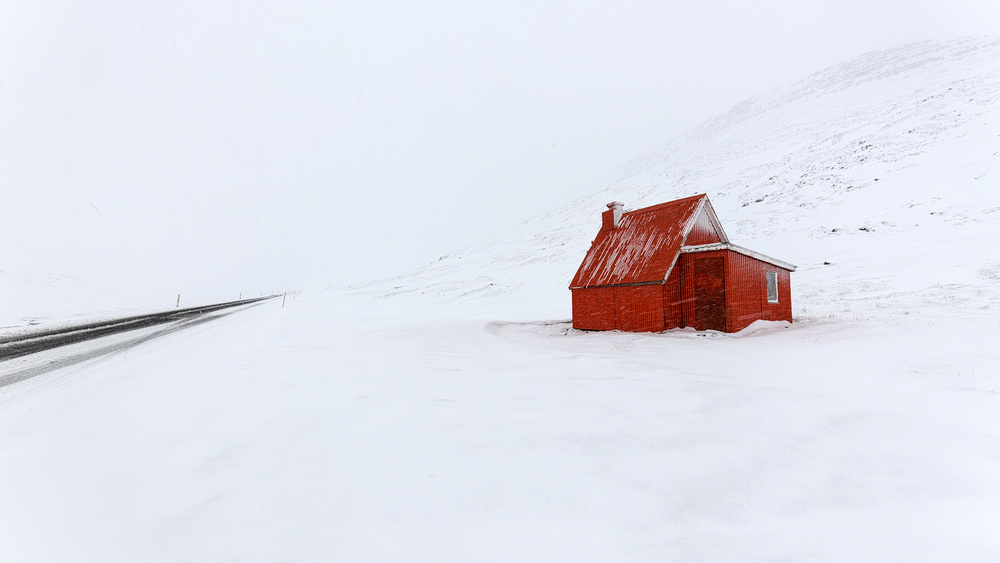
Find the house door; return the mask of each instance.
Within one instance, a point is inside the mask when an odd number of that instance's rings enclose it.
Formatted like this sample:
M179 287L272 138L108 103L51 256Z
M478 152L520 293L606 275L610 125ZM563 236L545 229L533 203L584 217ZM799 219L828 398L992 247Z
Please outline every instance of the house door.
M695 330L715 330L725 332L726 326L724 259L720 257L694 260L695 310Z

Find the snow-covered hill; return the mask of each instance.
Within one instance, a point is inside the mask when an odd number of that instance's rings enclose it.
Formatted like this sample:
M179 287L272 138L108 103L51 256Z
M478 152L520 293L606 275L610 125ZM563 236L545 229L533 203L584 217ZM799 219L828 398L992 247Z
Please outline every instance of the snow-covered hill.
M797 318L867 318L881 314L914 314L925 308L943 307L969 312L1000 305L1000 257L994 245L1000 233L1000 38L976 38L915 44L871 53L748 100L656 151L636 159L621 170L596 181L591 194L533 218L506 233L448 255L414 273L356 289L378 295L425 294L441 300L465 302L477 296L508 296L496 310L526 317L540 315L569 316L568 283L598 229L605 202L617 200L636 208L699 193L707 193L732 241L799 265L792 279ZM536 213L526 201L526 215Z

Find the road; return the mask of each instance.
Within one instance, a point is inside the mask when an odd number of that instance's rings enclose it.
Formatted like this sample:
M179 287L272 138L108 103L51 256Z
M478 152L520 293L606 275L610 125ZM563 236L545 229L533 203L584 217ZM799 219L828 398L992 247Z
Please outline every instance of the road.
M249 306L280 296L274 295L264 297L120 318L43 330L9 336L0 336L0 388L8 385L62 367L130 348L154 338L219 318L237 308ZM135 338L117 339L107 345L89 349L84 352L62 356L38 365L16 367L3 365L9 360L61 347L133 331L142 331ZM157 331L142 330L153 328L159 325L168 325ZM3 367L13 367L14 371L6 371Z

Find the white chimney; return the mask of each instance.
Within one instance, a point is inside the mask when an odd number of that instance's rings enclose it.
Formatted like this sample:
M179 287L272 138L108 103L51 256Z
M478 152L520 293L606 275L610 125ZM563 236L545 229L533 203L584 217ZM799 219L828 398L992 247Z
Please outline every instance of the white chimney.
M612 202L607 204L611 215L611 229L619 227L621 217L623 212L623 202Z

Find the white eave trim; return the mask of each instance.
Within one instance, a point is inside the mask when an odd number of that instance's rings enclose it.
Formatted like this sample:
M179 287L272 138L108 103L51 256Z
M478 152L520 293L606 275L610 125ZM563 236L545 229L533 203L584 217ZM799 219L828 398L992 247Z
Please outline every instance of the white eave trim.
M782 268L791 271L796 271L796 266L791 264L727 242L690 246L683 246L680 250L681 253L691 253L721 250L730 250Z
M706 195L705 202L705 208L710 221L716 229L718 235L723 243L728 243L729 240L710 202Z

